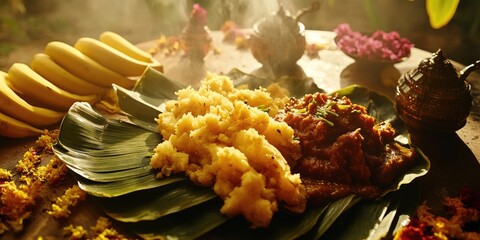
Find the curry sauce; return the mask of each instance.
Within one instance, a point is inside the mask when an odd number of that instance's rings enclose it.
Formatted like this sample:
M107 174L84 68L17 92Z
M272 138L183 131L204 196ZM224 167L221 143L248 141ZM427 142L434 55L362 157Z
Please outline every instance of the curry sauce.
M374 117L368 115L366 108L360 105L354 104L348 98L332 96L320 93L306 95L299 99L292 98L286 107L284 112L276 116L294 129L296 138L300 141L302 156L292 167L292 172L300 174L302 181L306 188L309 204L313 206L354 194L367 198L376 198L411 166L415 158L415 152L394 141L395 129L387 122L378 123Z

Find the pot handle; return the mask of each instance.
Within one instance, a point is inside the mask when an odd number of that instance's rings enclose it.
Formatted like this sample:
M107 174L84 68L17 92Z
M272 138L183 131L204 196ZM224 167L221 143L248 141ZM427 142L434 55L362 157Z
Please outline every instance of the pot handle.
M469 65L462 70L460 72L460 80L465 81L469 74L474 71L480 68L480 60L478 60L474 63Z

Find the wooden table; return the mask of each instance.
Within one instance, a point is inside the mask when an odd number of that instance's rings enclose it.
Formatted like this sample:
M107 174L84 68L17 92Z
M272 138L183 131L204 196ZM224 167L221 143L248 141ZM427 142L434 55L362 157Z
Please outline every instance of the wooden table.
M480 117L479 113L480 93L480 75L474 71L466 80L472 85L472 93L475 99L474 109L467 122L466 126L455 133L439 134L411 131L411 137L413 144L419 146L431 161L431 168L428 174L418 180L420 187L420 198L426 201L434 209L440 209L442 197L449 195L456 195L461 187L469 187L480 192ZM407 71L416 67L422 59L430 57L431 53L418 49L413 49L411 57L382 73L373 67L363 66L358 64L334 47L333 40L334 34L330 32L316 31L307 31L307 43L320 43L330 47L320 51L317 58L312 58L304 55L298 62L307 76L313 79L317 86L329 92L353 84L362 85L394 99L396 82L399 76ZM256 72L262 65L256 61L248 50L238 50L234 44L223 43L223 33L214 31L212 35L214 47L221 53L209 53L203 63L190 61L179 53L167 57L161 52L154 56L164 65L164 70L167 77L195 85L201 80L207 71L219 73L228 73L232 68L237 68L247 73ZM48 216L45 210L50 208L52 199L42 199L34 211L32 219L25 227L25 231L18 235L8 234L0 236L3 239L35 239L39 236L61 236L61 228L69 224L91 226L97 218L104 214L93 204L88 202L80 205L66 222L57 221ZM13 170L17 161L22 158L23 153L34 144L35 138L23 139L9 139L0 137L0 167L6 169ZM51 190L58 194L74 182L70 181ZM149 49L155 47L156 41L149 41L138 45L142 48ZM454 63L458 71L464 66Z

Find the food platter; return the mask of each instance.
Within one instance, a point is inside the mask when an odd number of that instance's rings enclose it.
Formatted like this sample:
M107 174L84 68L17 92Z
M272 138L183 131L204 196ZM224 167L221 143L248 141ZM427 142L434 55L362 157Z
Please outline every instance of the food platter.
M74 103L60 126L59 142L54 146L54 151L77 176L78 184L82 189L95 197L96 201L108 215L118 221L123 222L125 227L144 237L150 236L174 236L189 239L211 234L225 237L224 234L238 231L248 235L271 239L290 239L302 236L308 239L316 239L325 233L346 210L352 208L350 215L355 216L354 206L362 200L358 197L352 196L333 202L322 207L308 209L303 215L295 216L280 212L267 229L253 230L239 218L230 219L220 213L219 200L209 188L195 186L181 175L157 180L149 164L149 159L154 147L162 141L152 119L161 112L161 103L172 97L171 93L180 89L171 89L179 86L154 69L148 69L139 83L132 91L115 86L124 116L109 117L98 112L85 103ZM396 211L400 204L391 209L385 206L401 199L398 192L415 192L415 188L409 185L414 179L428 173L429 161L418 148L413 147L419 156L414 166L385 193L385 197L378 201L369 202L365 205L374 209L381 208L388 212L376 222L371 222L370 229L384 220L390 221L375 234L387 234L392 231L391 226L395 226L399 215ZM369 90L358 86L350 86L334 93L351 98L356 103L370 106L368 112L374 115L378 120L391 122L400 131L396 141L408 146L408 136L406 130L396 118L392 102L387 98ZM366 232L353 229L351 234L366 234ZM151 92L153 85L162 90Z

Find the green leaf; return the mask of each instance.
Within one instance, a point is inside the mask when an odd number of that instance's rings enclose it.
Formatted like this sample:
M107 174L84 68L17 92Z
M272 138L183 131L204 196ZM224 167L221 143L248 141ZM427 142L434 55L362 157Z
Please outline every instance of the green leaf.
M361 198L353 195L340 199L331 203L330 204L325 214L322 219L319 223L318 227L312 229L310 234L314 234L312 239L317 239L321 237L335 221L339 216L351 207L357 203L361 200Z
M116 94L117 94L119 107L121 108L123 113L127 115L128 119L135 124L144 128L150 131L155 132L157 128L157 124L154 120L162 111L160 105L154 105L144 100L138 92L134 92L113 84L113 88ZM167 101L167 99L162 99L161 101L162 103Z
M137 174L151 171L148 168L150 160L150 156L154 149L161 141L161 136L155 132L149 132L144 129L126 122L114 119L108 119L95 111L86 103L75 103L70 109L61 124L58 142L54 147L54 151L66 164L79 170L78 173L84 177L89 178L89 174L81 174L79 171L103 173L117 175L119 171L126 171ZM125 177L133 176L125 174Z
M174 99L177 97L176 92L181 89L188 87L180 82L177 82L168 78L161 72L157 70L152 68L148 68L145 72L142 77L134 87L133 91L140 93L145 100L151 104L155 105L159 105L163 99Z
M106 182L98 182L89 180L80 176L77 176L78 185L81 189L94 196L101 197L111 198L121 196L133 192L149 189L160 187L180 181L184 181L187 179L184 177L178 176L161 179L156 179L152 172L147 175L116 181Z
M389 239L388 236L392 234L396 224L404 220L400 216L403 214L410 214L415 210L418 203L418 184L412 184L403 187L397 191L390 193L384 197L375 201L371 200L363 200L351 208L346 212L328 229L323 238L328 239L346 240L353 239Z
M215 228L226 222L229 218L220 213L219 209L222 203L220 199L214 198L212 200L187 209L183 211L168 215L153 221L143 221L136 223L125 224L125 227L132 230L141 237L147 239L177 239L184 240L196 239Z
M378 202L370 201L362 201L357 205L351 209L350 209L333 224L326 232L324 238L329 239L346 239L344 240L353 239L367 239L370 233L374 231L375 227L385 216L388 212L387 210L391 202L389 199L382 199Z
M302 214L298 216L293 215L289 214L284 214L276 216L267 230L265 235L268 236L268 239L286 239L296 239L302 236L315 226L324 212L329 208L329 204L321 207L309 208Z
M133 91L139 93L144 101L155 106L159 106L166 99L176 99L176 91L184 88L188 86L182 84L177 81L172 80L164 76L162 72L159 71L152 68L148 68L143 75L134 88Z
M55 154L62 159L72 171L89 180L101 182L118 181L126 178L137 177L145 175L152 175L153 171L149 164L149 160L144 161L143 156L137 161L128 162L131 159L123 155L119 156L106 156L103 160L105 161L98 161L103 159L99 156L94 158L88 155L66 150L61 144L56 144L54 147ZM122 164L115 164L118 163L124 163L127 161L129 167L122 169L117 168ZM135 167L131 168L133 163Z
M187 86L185 86L164 76L163 73L155 69L149 67L144 73L141 78L137 83L132 91L128 90L117 85L113 85L115 91L119 100L119 105L122 110L128 117L128 119L137 125L151 131L156 131L157 127L156 123L154 120L163 110L162 105L167 101L176 98L175 92Z
M176 178L181 180L152 189L132 193L113 198L95 198L100 205L109 216L119 221L126 222L135 222L149 220L154 220L173 213L179 212L217 197L217 195L209 188L196 186L184 177L182 178Z
M448 24L455 14L457 8L460 0L426 0L426 9L430 24L433 29L438 29Z
M305 212L301 214L293 214L282 211L276 212L268 228L263 228L253 229L249 227L250 223L240 216L234 218L225 223L225 224L209 233L207 237L222 239L253 239L276 240L280 240L297 239L304 235L321 219L323 213L328 209L328 205L314 208L307 208Z
M191 239L206 235L230 237L228 234L235 233L237 238L288 239L318 239L330 229L335 227L337 222L342 223L343 215L347 218L355 216L355 211L362 212L368 209L376 214L368 214L356 223L363 221L373 226L366 235L364 231L362 236L383 236L398 218L397 206L402 206L388 197L404 185L425 174L429 167L428 159L415 147L419 157L416 165L409 169L408 173L388 190L385 197L367 206L363 206L364 202L359 197L351 196L338 200L320 208L309 208L303 214L294 215L283 212L276 213L268 229L249 229L248 223L241 217L230 219L220 214L221 200L215 197L210 189L193 185L183 177L178 176L157 180L148 162L155 146L162 141L155 127L153 116L161 110L157 105L175 96L172 92L178 90L179 86L167 79L161 73L151 70L140 80L134 92L117 87L117 95L122 96L124 107L126 122L99 114L86 104L75 104L65 118L60 129L59 143L53 149L72 171L80 175L78 178L79 186L92 195L97 196L97 202L104 208L106 213L124 223L126 227L144 237L177 237L181 239ZM387 98L360 86L351 86L332 93L348 97L355 103L366 106L369 113L381 121L388 121L398 129L401 143L408 144L408 134L403 124L396 116L392 102ZM134 109L141 105L150 105L145 108L148 114ZM400 201L406 197L400 194L395 198ZM248 83L248 78L244 78L242 83ZM357 206L364 207L359 210L355 210ZM305 92L305 86L299 87ZM240 78L242 73L237 73Z

